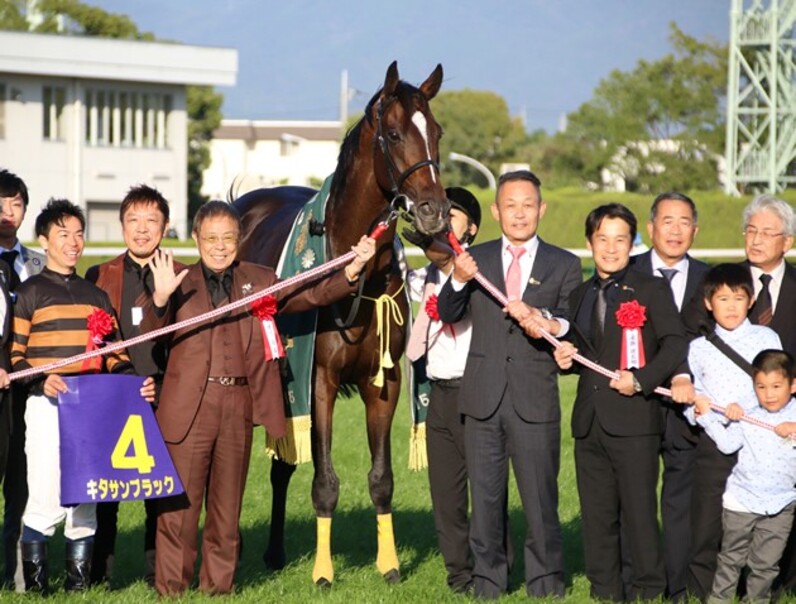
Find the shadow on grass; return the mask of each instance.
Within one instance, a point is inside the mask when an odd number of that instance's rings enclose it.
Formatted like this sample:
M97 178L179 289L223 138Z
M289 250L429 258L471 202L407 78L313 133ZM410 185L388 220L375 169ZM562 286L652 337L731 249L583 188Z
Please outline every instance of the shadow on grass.
M377 552L376 514L372 506L342 510L335 514L332 526L332 550L336 570L373 569ZM438 558L440 566L444 564L438 550L433 516L430 510L410 510L394 511L394 523L403 579L408 579L428 560ZM266 521L258 521L242 528L244 547L236 578L238 588L265 584L278 577L278 571L267 570L262 559L267 543L270 527ZM116 559L113 583L114 590L124 589L141 580L144 574L143 529L120 530L117 538ZM316 519L309 517L288 519L285 533L287 565L312 563L315 552ZM580 517L575 517L562 525L566 580L567 588L572 587L573 577L584 572ZM525 534L525 521L521 508L512 508L509 513L514 551L514 563L510 577L509 593L524 587L523 545Z
M332 527L332 549L335 565L348 568L372 568L375 563L377 549L376 518L375 508L370 507L341 510L334 515ZM394 523L402 577L411 576L419 564L438 555L433 516L429 510L403 510L394 512ZM270 527L268 522L260 521L241 528L244 547L235 583L242 587L267 580L274 572L266 569L262 557L266 548ZM123 589L142 579L144 572L143 528L129 530L120 530L117 537L113 589ZM300 561L313 560L315 549L316 524L314 517L301 518L288 518L285 531L287 565Z

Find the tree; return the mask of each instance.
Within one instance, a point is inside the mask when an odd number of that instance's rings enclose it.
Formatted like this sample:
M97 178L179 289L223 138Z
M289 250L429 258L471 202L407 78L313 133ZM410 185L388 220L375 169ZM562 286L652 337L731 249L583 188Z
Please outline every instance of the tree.
M711 40L701 42L685 34L672 22L670 39L674 52L654 62L641 60L631 72L613 71L599 83L591 100L569 115L567 136L581 144L589 172L584 176L598 182L600 169L608 167L618 151L629 152L627 145L650 141L675 140L678 153L664 158L665 152L654 151L656 165L666 164L666 170L644 170L644 160L653 150L649 148L639 156L640 176L635 185L645 189L657 189L669 182L673 171L689 171L698 179L690 186L702 188L715 186L717 182L715 170L711 169L695 174L691 162L723 151L724 137L723 100L726 94L727 76L727 47Z
M107 12L100 8L88 5L78 0L39 0L34 4L39 19L33 26L27 19L27 3L23 0L0 0L0 29L49 33L77 34L100 37L155 41L155 36L149 32L141 32L128 16ZM207 199L200 194L203 172L210 164L209 144L214 130L220 126L223 96L207 86L187 86L188 138L188 161L187 172L188 208L189 220Z
M486 165L494 174L498 174L501 163L513 160L518 147L525 139L524 129L520 121L510 117L507 104L503 98L493 92L464 89L465 90L441 92L432 102L433 113L445 132L440 145L441 160L444 165L446 185L457 185L478 184L484 186L484 177L471 167L461 163L449 161L448 156L451 151L466 155Z

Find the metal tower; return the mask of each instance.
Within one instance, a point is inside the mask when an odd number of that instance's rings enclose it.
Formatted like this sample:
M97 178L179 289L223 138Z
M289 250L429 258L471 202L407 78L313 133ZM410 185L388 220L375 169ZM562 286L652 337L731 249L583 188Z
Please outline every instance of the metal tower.
M727 193L736 194L742 189L776 193L796 183L796 0L732 0L727 106L726 161L727 176L725 187Z

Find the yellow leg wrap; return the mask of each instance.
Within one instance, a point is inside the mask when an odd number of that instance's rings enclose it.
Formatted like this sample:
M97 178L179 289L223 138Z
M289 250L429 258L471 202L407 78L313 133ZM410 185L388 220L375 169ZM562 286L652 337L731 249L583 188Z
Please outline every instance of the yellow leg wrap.
M399 569L399 563L396 552L392 519L392 514L377 514L377 534L378 548L376 565L379 572L384 575L390 571Z
M331 532L331 518L317 517L316 520L317 541L316 546L316 556L312 576L313 582L317 584L320 580L324 579L332 584L334 577L334 573L331 556L330 540Z

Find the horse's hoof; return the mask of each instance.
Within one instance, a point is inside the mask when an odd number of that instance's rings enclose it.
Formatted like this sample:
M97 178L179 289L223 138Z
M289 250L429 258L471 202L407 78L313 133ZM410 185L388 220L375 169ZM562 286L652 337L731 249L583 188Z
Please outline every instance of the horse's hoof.
M383 575L384 578L388 584L396 584L400 582L401 578L400 573L398 569L392 569Z
M325 589L331 589L333 583L324 577L320 577L315 583L315 584L318 588Z
M263 555L263 560L267 568L277 571L282 570L286 564L286 556L284 550L275 551L270 548L265 551Z

